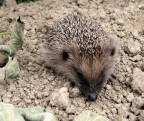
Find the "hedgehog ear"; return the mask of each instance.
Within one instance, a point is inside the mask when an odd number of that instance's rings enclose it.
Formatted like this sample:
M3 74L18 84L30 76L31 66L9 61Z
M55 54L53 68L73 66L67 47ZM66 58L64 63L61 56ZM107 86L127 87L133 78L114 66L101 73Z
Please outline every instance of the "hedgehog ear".
M63 60L66 61L70 58L69 54L70 53L65 50L63 50L62 55Z
M110 56L114 56L116 51L116 49L117 48L113 47L111 48L110 49Z

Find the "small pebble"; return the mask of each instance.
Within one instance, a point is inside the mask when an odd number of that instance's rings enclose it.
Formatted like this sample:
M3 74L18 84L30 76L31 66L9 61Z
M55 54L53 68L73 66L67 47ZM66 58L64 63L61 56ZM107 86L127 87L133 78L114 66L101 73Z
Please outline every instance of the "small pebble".
M134 97L133 93L129 93L126 98L128 102L133 102L131 101L135 98Z

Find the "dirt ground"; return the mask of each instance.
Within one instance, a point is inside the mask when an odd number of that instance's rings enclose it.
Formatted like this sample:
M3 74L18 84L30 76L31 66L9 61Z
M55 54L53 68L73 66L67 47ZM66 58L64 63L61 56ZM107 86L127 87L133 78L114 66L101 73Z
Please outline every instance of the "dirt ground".
M23 49L18 52L17 56L21 70L19 76L13 79L8 79L7 84L0 85L0 101L14 104L17 107L29 107L39 105L44 106L46 111L54 113L59 121L72 121L75 116L84 110L91 110L107 117L112 120L119 115L131 121L144 121L144 0L59 0L43 0L37 2L17 5L13 3L0 7L0 31L7 31L11 30L11 26L20 15L25 24L25 35ZM89 17L98 21L109 35L118 41L120 46L118 62L115 67L114 73L112 74L111 78L104 87L96 102L85 102L85 98L80 93L76 87L71 87L69 81L63 77L55 73L51 69L46 69L42 60L39 54L39 50L43 45L47 38L47 26L52 26L54 22L60 20L65 16L74 10L77 10ZM0 39L6 40L9 37L1 36Z

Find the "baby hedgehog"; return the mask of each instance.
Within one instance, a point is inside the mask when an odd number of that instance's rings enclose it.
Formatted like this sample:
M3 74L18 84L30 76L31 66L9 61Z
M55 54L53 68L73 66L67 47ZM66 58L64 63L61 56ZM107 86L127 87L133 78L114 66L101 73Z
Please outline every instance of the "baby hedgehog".
M62 21L58 22L52 27L50 29L48 33L48 38L44 54L44 59L48 67L50 67L56 71L61 73L62 74L66 77L75 82L75 85L80 89L82 93L86 98L87 100L91 101L95 101L102 87L104 82L107 80L110 75L112 71L111 71L114 64L116 49L116 47L114 43L111 38L109 38L100 25L93 20L91 19L86 18L85 16L78 12L73 12L75 13L70 14L63 19Z

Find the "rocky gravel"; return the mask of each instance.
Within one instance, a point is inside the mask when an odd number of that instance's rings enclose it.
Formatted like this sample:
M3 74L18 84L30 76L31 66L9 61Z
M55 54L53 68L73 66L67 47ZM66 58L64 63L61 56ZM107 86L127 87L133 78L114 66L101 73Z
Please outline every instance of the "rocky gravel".
M10 31L12 26L19 15L25 24L24 39L23 49L16 54L20 65L21 71L18 77L12 79L8 79L5 85L0 84L0 101L4 102L11 103L17 107L29 107L39 105L45 107L45 110L55 114L59 121L72 121L75 116L84 110L91 110L107 117L112 120L119 115L125 118L129 121L144 121L144 15L144 0L96 0L59 0L42 0L37 2L17 5L13 3L0 7L0 31ZM78 88L71 86L68 80L49 69L47 69L41 57L40 52L47 38L47 33L49 26L52 26L56 21L60 20L65 16L75 10L82 12L85 15L99 22L107 33L113 38L117 40L119 51L118 60L114 72L111 77L107 82L99 96L96 102L86 102L84 97L79 92ZM0 36L0 40L7 41L8 37L4 36Z

